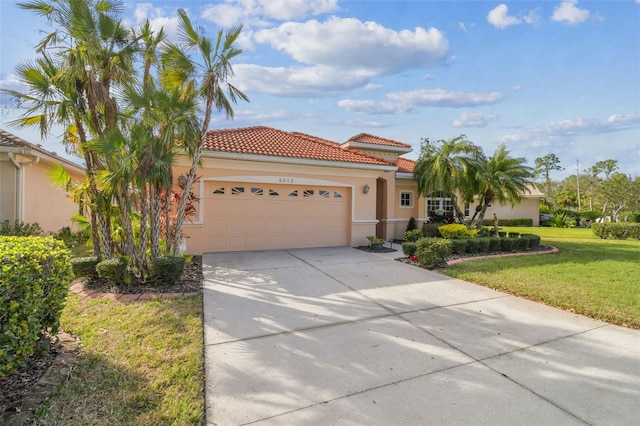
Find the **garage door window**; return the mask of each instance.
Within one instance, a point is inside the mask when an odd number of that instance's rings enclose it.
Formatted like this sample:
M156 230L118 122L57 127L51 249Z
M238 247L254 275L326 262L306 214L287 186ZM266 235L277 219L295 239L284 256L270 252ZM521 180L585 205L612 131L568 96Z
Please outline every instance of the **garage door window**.
M255 195L262 196L263 194L263 188L256 187L252 187L251 189L251 193Z
M308 189L303 191L303 196L306 197L310 197L314 195L314 190L313 190Z
M214 191L213 190L213 194L218 195L224 195L225 193L225 189L226 188L223 187L219 188Z
M279 196L279 193L276 191L272 189L270 189L269 192L269 196Z
M338 192L334 192L334 198L342 198L342 194L341 194Z
M296 190L294 191L293 191L289 193L289 197L297 197L298 195L298 191Z
M243 187L232 187L231 192L232 195L239 195L244 194L245 190L245 188Z

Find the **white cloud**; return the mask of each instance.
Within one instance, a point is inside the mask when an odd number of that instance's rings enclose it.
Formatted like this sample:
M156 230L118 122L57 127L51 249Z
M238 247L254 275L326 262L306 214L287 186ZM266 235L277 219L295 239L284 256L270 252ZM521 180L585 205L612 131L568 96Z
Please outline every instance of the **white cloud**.
M540 25L541 21L541 17L538 15L536 10L531 10L528 14L523 17L524 22L528 24L536 26Z
M366 86L369 77L346 72L326 66L296 67L267 67L251 64L238 64L233 67L235 75L233 79L233 84L246 93L254 92L273 95L294 97L315 96L330 96L350 90Z
M568 24L573 25L586 21L590 16L590 11L586 9L580 9L576 6L578 2L577 0L564 0L560 5L555 8L553 14L551 18L554 21L559 22L566 21Z
M405 113L410 110L408 106L398 102L397 102L366 100L356 100L347 99L338 101L338 106L349 111L361 114L400 114Z
M467 32L468 30L466 26L463 22L458 22L458 26L462 31Z
M412 106L458 107L467 107L488 104L493 104L501 100L505 95L500 92L477 93L469 92L448 91L441 89L425 89L412 91L389 93L388 98L402 102Z
M497 6L497 7L490 11L487 17L488 22L498 28L503 29L508 27L508 26L520 24L521 20L517 18L508 15L508 8L505 4L501 4Z
M156 7L151 3L138 3L134 11L134 17L137 23L141 23L148 19L153 30L158 32L162 27L170 40L175 40L178 33L179 17L176 15L172 17L167 16L166 12L160 7Z
M248 26L263 27L267 25L268 20L284 21L304 18L334 12L340 10L336 0L227 0L223 3L207 7L203 12L202 17L221 26L227 27L241 23Z
M489 114L469 112L464 112L452 123L453 127L486 127L488 123L497 119L497 116L493 114Z
M413 31L407 30L397 31L386 28L374 22L362 22L357 19L332 17L323 23L313 20L302 23L292 22L285 23L276 28L261 30L255 33L255 42L268 44L275 49L284 52L297 61L308 64L326 65L343 69L357 70L368 76L390 74L427 65L436 65L442 63L448 50L448 41L438 29L432 28L426 29L418 27Z

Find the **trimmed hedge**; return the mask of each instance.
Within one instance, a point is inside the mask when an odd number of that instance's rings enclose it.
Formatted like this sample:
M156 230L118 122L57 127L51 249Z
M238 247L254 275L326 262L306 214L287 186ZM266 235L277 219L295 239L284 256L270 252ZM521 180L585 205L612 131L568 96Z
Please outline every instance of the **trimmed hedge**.
M500 251L501 243L501 238L499 237L491 237L489 240L489 252L496 252Z
M614 239L623 240L629 238L640 240L640 224L632 223L620 223L613 222L609 223L593 223L591 227L595 235L602 239Z
M416 253L417 247L417 246L416 242L408 241L406 241L402 243L402 248L404 255L408 256L412 256Z
M403 237L403 241L408 242L415 242L424 237L423 232L421 229L415 229L410 231L406 231Z
M462 254L466 252L468 239L453 239L451 240L450 240L452 244L452 253L455 254Z
M529 227L533 226L533 218L510 218L508 219L498 219L498 226L515 226L513 227L522 226L529 226ZM483 219L483 226L494 226L494 219Z
M528 247L528 248L532 249L537 247L540 245L541 237L537 235L533 234L521 234L521 238L525 238L529 240Z
M68 285L72 275L70 264L71 253L62 242L50 237L0 237L0 377L9 374L27 363L31 357L40 355L50 348L51 343L50 336L57 334L60 322L60 317L68 291Z
M420 239L417 243L417 249L416 254L421 265L428 269L432 269L446 266L446 259L452 251L452 240L440 238L426 238L428 237Z
M422 234L426 237L431 237L433 238L438 237L442 237L438 229L441 225L437 223L424 223L422 226Z
M490 243L490 238L477 238L476 240L478 244L478 252L483 253L485 253L489 251Z
M174 284L183 274L186 259L182 256L166 256L153 259L152 263L151 272L152 278L157 282L170 285Z
M479 243L477 239L468 239L467 242L466 252L472 254L478 253L479 249Z
M500 250L504 252L512 251L514 247L514 245L515 239L507 238L501 238L500 241Z
M90 279L98 278L97 268L98 260L95 256L88 257L76 258L71 259L71 267L76 278L77 277L86 277Z
M128 259L124 257L119 257L117 258L107 259L100 262L96 265L96 270L100 278L105 278L109 280L118 287L130 283L130 278L128 275Z

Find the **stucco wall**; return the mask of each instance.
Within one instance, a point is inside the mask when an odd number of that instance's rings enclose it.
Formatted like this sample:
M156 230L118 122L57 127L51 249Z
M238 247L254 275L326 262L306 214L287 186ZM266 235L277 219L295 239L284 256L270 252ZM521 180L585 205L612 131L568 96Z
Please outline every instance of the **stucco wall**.
M11 224L15 221L17 212L16 211L16 168L9 160L6 154L0 152L0 223L8 220Z
M34 165L24 167L24 217L23 221L29 223L38 223L45 232L57 232L64 226L73 227L71 216L78 212L78 205L73 202L65 190L54 186L47 175L50 165L42 161ZM78 174L74 178L79 179Z

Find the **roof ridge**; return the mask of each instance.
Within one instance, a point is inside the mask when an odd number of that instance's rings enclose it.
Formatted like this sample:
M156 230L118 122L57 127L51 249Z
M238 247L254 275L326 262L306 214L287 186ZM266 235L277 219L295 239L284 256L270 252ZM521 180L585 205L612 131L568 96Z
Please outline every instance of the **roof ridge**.
M392 139L379 136L368 133L363 132L351 137L346 141L349 142L358 142L358 140L357 139L365 137L382 140L393 144L398 145L404 147L411 148L413 147L409 144Z

